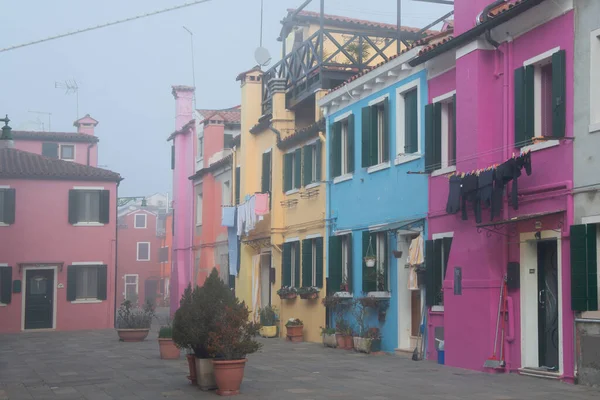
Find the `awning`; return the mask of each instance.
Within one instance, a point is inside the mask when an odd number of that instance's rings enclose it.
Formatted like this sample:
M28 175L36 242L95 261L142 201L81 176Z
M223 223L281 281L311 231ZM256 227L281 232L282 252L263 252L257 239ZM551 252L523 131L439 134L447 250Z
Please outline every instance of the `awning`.
M554 210L556 211L543 212L541 213L527 214L499 221L476 225L477 228L493 227L505 225L538 218L559 214L565 212L565 210Z
M378 225L373 226L368 229L371 232L381 232L395 230L410 230L416 228L422 228L423 226L424 218L415 218L417 219L412 219L394 222Z

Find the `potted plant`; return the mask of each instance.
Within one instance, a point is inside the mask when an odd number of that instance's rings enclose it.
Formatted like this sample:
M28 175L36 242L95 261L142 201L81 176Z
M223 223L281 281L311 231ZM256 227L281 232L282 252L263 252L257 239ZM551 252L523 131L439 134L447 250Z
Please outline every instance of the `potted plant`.
M134 307L131 301L125 300L121 305L118 311L116 324L117 326L116 330L121 341L126 342L139 342L144 340L148 335L154 315L154 308L150 303L146 303L145 307L142 309Z
M292 342L303 342L303 323L300 319L294 318L290 318L286 323L286 328L287 332L286 335L286 339Z
M312 287L302 287L298 289L298 294L300 295L301 299L317 299L319 294L319 288L310 286Z
M197 379L196 362L193 347L195 340L192 321L193 314L193 305L192 303L194 295L197 295L198 287L192 290L190 283L185 290L180 301L180 306L174 315L172 327L172 335L173 341L178 348L186 350L186 358L188 363L189 373L187 377L192 385L197 385Z
M321 332L323 340L323 344L325 347L329 347L334 348L337 346L336 335L336 329L334 328L325 327L321 327Z
M262 345L253 339L258 332L260 326L249 321L250 312L244 302L240 303L236 298L236 304L232 306L227 305L224 309L216 315L216 322L213 329L208 335L207 348L210 354L214 357L213 361L215 378L218 387L217 394L224 396L234 395L238 394L243 378L245 365L247 361L246 356L259 350Z
M178 359L180 356L180 350L173 341L172 336L172 326L169 324L165 326L161 326L159 332L158 336L160 355L161 359Z
M276 312L276 308L270 305L259 309L261 326L260 331L260 336L267 338L272 338L277 336L277 324L278 318Z
M336 337L337 347L341 349L347 349L346 344L345 335L347 331L348 327L348 323L344 320L342 316L339 316L336 321L336 329L335 327L336 334L335 332Z
M367 249L365 253L364 261L366 266L370 268L374 267L376 265L376 261L377 259L374 252L372 244L372 237L369 237L369 243Z
M354 333L351 327L347 326L343 333L345 344L344 348L350 350L354 348L354 343L353 339Z
M381 333L379 328L375 327L372 327L368 329L367 334L367 339L368 337L371 341L370 346L370 351L373 352L377 352L381 351Z
M286 286L282 286L277 292L277 293L281 299L294 299L297 297L298 291L295 287Z

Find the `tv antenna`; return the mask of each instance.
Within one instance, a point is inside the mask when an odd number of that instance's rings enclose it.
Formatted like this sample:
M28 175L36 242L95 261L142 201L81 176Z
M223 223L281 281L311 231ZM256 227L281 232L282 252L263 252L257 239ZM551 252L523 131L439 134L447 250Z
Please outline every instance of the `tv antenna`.
M79 87L77 81L74 79L70 80L66 80L62 82L55 82L55 88L58 88L65 89L65 95L74 94L76 95L76 109L77 115L76 119L79 119L79 100L78 93Z
M260 32L259 47L256 49L254 54L256 62L261 66L267 66L271 61L271 57L269 51L262 45L263 39L263 26L264 4L264 0L261 0L261 4L260 11L261 9L260 22Z
M48 112L45 112L28 110L29 113L45 115L48 117L48 131L51 131L51 117L52 113ZM39 120L39 116L37 120L38 121L35 121L42 125L42 131L45 131L44 127L44 123Z
M194 35L192 31L185 26L182 26L185 31L187 31L190 36L191 44L191 51L192 71L192 75L194 91L193 98L194 105L194 109L196 109L197 108L196 103L196 91L195 72L194 51Z

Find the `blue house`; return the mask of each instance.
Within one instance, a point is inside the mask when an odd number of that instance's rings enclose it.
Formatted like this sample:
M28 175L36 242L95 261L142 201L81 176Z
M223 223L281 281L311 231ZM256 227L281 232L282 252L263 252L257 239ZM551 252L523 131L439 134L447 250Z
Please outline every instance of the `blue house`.
M423 292L416 287L409 288L410 269L407 260L410 243L421 234L426 238L426 219L428 207L428 176L424 174L425 166L425 106L427 102L427 74L423 67L412 68L406 63L416 55L419 49L413 49L330 92L320 102L327 119L327 171L328 177L327 206L328 236L327 241L328 295L348 300L341 302L349 305L329 310L329 324L334 327L341 318L351 325L356 333L360 329L356 309L350 306L354 300L367 298L369 312L363 326L380 328L383 351L412 350L415 346L421 322Z

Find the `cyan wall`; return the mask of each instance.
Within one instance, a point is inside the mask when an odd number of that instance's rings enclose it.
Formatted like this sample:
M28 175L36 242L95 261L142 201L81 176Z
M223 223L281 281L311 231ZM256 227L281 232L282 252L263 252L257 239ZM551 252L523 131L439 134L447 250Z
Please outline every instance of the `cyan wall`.
M330 182L327 203L327 217L330 222L328 236L339 230L352 230L352 256L353 292L355 298L367 295L362 293L362 232L370 226L406 220L426 217L428 204L428 176L421 174L408 174L407 172L424 172L424 146L425 142L424 121L424 108L428 100L426 70L421 71L376 92L328 116L327 127L328 131L335 118L351 111L354 115L355 170L352 179L337 183ZM361 144L362 108L368 106L368 102L389 94L390 108L390 167L369 174L366 168L361 167L362 153ZM396 143L397 98L396 89L415 80L419 80L420 131L421 157L409 162L395 165ZM369 321L371 326L379 326L382 334L382 351L394 351L398 346L398 281L397 260L390 254L396 247L396 236L393 230L388 236L390 268L390 281L391 297L385 323L379 324L375 314ZM331 144L331 133L327 133L327 149ZM326 170L329 178L330 161L328 156ZM424 224L424 235L426 235L426 225ZM331 323L336 319L332 315ZM352 322L350 314L347 319Z

